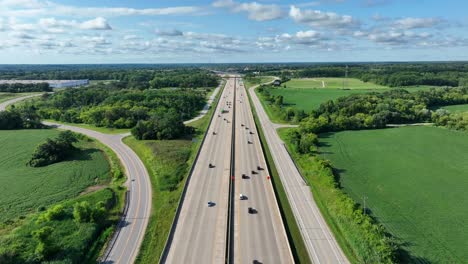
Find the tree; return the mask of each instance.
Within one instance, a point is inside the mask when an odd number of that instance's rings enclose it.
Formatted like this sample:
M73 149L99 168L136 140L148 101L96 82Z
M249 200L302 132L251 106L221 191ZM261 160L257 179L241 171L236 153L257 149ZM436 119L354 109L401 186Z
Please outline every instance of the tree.
M74 220L80 223L89 222L92 220L92 210L90 204L86 201L82 201L84 202L76 203L74 206L73 210L73 214Z

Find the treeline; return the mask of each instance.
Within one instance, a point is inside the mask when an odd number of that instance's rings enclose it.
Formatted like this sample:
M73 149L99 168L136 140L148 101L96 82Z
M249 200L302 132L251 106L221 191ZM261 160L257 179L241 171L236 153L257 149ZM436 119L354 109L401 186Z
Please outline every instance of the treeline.
M10 84L2 83L4 84L0 84L0 92L16 93L35 92L50 92L53 90L49 85L48 83L42 83L26 84L16 83Z
M433 113L432 117L432 121L437 125L446 127L450 129L468 131L468 112L460 113L453 113L453 114L448 111L444 109L439 109Z
M52 139L48 138L44 143L39 145L34 152L28 164L33 167L40 167L45 166L62 161L68 157L72 152L75 148L72 144L78 142L78 140L74 133L69 131L62 131L56 139Z
M111 67L99 68L88 66L76 67L50 67L45 69L32 67L7 69L0 70L0 79L41 80L54 80L85 79L101 81L113 80L115 85L120 88L137 89L141 90L150 88L176 87L181 88L213 87L217 85L219 77L207 70L190 67L128 67Z
M36 112L36 108L29 106L18 108L13 107L6 111L0 111L0 130L28 129L35 129L41 128L45 127L41 124L39 115Z
M120 128L133 128L136 137L140 139L169 139L176 138L189 131L181 122L189 119L196 115L198 111L202 109L205 104L206 93L190 89L164 90L112 90L101 88L84 88L80 89L68 89L45 97L34 103L34 107L38 109L38 114L45 119L52 119L64 122L92 124L99 127Z
M382 128L389 124L413 123L418 122L429 122L433 120L433 112L429 109L439 106L445 105L464 104L468 103L468 88L443 88L439 89L433 89L411 93L402 89L393 90L381 93L357 94L339 98L334 101L328 101L320 105L318 109L312 111L311 115L303 120L300 125L302 130L313 133L334 132L332 131L367 129Z
M452 63L370 63L328 64L317 64L313 65L301 64L269 65L262 68L256 67L252 67L244 73L251 74L256 70L264 69L260 74L277 76L283 79L294 78L329 77L345 77L347 71L349 77L357 78L365 82L372 82L381 85L393 87L400 87L418 85L445 86L455 87L459 86L468 87L468 63L460 62L454 62Z

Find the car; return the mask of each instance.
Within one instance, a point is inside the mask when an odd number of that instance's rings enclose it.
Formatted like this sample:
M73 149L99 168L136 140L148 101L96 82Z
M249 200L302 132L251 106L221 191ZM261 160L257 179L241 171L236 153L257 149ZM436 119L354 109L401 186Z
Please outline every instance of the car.
M211 207L215 206L215 203L212 201L208 201L207 205L209 206L207 207Z
M252 207L248 207L248 213L251 214L256 214L257 212L257 210L256 209Z
M215 135L216 135L216 132L213 131L212 134Z
M249 179L249 176L245 175L247 174L242 174L242 179Z
M248 144L252 144L252 143L249 139L247 142Z
M215 166L211 163L209 163L209 168L214 168Z
M251 170L252 174L257 174L257 172L253 170L252 171Z
M263 170L263 168L259 166L257 166L257 170Z
M244 128L247 130L250 128L246 127Z
M245 194L240 194L240 200L247 200L247 196L243 195Z
M250 134L252 134L250 135L254 134L251 130L249 133Z
M241 124L242 127L244 127L244 124Z

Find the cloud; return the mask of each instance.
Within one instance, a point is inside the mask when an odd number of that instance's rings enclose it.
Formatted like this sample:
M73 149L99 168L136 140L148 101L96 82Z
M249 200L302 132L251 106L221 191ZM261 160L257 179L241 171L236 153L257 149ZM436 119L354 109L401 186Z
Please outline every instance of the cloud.
M213 3L213 7L223 8L227 8L234 12L247 12L249 20L261 21L265 21L279 19L285 17L285 13L280 6L272 4L266 5L255 2L245 3L236 2L232 0L218 0Z
M84 22L79 25L79 28L87 30L110 30L113 28L108 24L107 20L101 17L97 17L97 18L90 20Z
M100 17L139 16L151 16L174 15L184 15L193 14L198 15L203 13L201 8L192 6L183 6L159 8L148 8L142 9L123 7L81 7L69 5L64 5L45 0L0 0L0 11L3 16L26 17L48 16L52 15L57 16L94 17Z
M319 28L324 27L338 29L357 27L360 25L360 22L352 17L347 15L339 15L335 13L331 12L324 12L317 10L305 10L303 11L299 8L295 6L290 7L289 15L295 22Z
M405 31L401 32L397 31L392 31L388 32L386 31L384 32L374 32L367 34L367 38L372 41L377 43L395 46L409 45L413 45L418 43L422 41L427 41L431 39L432 35L426 32L422 33L417 33L410 31Z
M174 29L170 30L161 30L157 29L155 33L161 36L168 36L172 37L177 36L182 36L183 34L183 32L179 30Z
M405 29L428 28L431 28L442 24L446 21L438 18L414 18L410 17L408 18L400 19L395 21L393 24L395 27Z

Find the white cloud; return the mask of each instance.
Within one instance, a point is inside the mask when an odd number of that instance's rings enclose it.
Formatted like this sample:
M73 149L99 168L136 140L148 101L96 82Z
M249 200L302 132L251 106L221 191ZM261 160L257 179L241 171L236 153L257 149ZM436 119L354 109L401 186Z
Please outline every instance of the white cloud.
M97 17L97 18L83 22L78 26L82 29L89 30L110 30L113 28L108 24L107 20L101 17Z
M327 27L331 28L340 29L359 26L360 22L350 16L346 15L339 15L335 13L331 12L324 12L317 10L305 10L303 11L299 8L295 6L290 7L289 15L295 22L315 27Z
M261 21L265 21L278 19L283 18L285 14L280 6L272 4L267 5L254 2L244 3L236 2L232 0L218 0L213 3L214 7L224 8L228 8L233 12L247 12L249 20Z
M442 24L444 21L442 19L436 18L413 18L409 17L409 18L400 19L394 22L394 26L398 28L407 29L425 28L429 28Z

